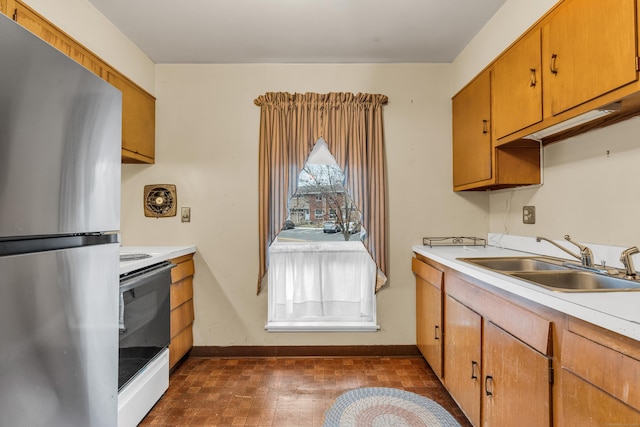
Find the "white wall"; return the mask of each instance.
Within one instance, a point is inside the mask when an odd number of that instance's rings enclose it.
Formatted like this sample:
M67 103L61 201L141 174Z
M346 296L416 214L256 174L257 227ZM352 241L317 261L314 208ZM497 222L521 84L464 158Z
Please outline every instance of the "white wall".
M544 148L544 183L539 187L497 191L491 194L491 207L490 228L492 232L528 236L540 235L557 240L568 234L577 241L620 246L640 245L640 223L635 213L640 206L637 187L640 176L640 145L637 138L640 133L640 118L635 118L618 124L550 145ZM522 225L522 207L526 205L536 205L536 225Z
M405 64L382 65L157 65L157 162L154 166L123 165L122 241L126 244L197 244L195 291L195 345L362 345L415 343L415 280L410 270L411 246L420 243L423 236L455 234L472 235L485 234L488 221L488 199L482 194L454 194L451 190L451 121L449 84L450 66ZM267 333L263 329L267 316L267 291L255 296L258 268L257 224L259 108L253 104L254 98L268 91L315 92L343 91L381 93L390 96L384 111L389 194L390 241L389 286L379 293L377 309L381 331L374 333ZM154 183L172 183L177 185L178 205L192 208L192 223L182 224L177 218L163 219L144 218L142 207L143 185Z

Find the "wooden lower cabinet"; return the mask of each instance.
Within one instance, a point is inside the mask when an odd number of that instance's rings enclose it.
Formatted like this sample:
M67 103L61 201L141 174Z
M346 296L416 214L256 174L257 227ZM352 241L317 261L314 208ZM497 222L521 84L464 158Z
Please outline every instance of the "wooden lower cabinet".
M538 352L520 340L489 321L484 320L482 369L483 373L482 408L482 426L514 426L521 425L547 427L551 425L551 397L550 378L551 358Z
M443 347L442 330L442 295L441 288L443 273L430 265L413 257L412 262L412 269L416 276L416 340L418 348L438 377L442 378L442 351Z
M640 425L640 359L640 345L625 343L608 335L594 335L583 329L578 332L586 336L570 331L564 333L562 351L562 387L560 421L561 425L597 426L614 425Z
M445 355L444 360L444 384L472 424L476 426L480 426L481 408L481 387L482 375L481 371L482 329L482 318L479 314L447 295L444 304L446 332L444 338Z
M193 334L192 329L194 318L193 291L193 282L194 268L193 255L189 254L178 258L172 259L171 262L177 266L172 269L171 276L172 280L171 289L171 323L170 327L171 331L171 340L169 348L169 363L171 369L184 356L190 351L193 346Z
M421 277L438 272L432 281L437 283L443 303L441 325L443 346L440 360L444 369L438 377L474 426L586 426L640 425L640 342L570 316L496 288L417 253L412 267L424 288L435 287ZM418 316L417 330L424 330L428 316L423 313ZM437 309L424 305L424 309L437 313Z
M560 425L567 426L593 427L612 426L635 426L640 422L640 412L616 399L587 381L571 373L565 373L563 377L563 396L562 409L559 414Z
M552 392L553 370L551 321L503 296L496 295L472 281L467 281L467 277L419 255L413 261L413 270L426 265L429 271L442 272L442 276L438 290L443 302L441 330L443 345L440 361L444 368L440 378L445 387L474 426L503 426L520 425L548 427L552 425ZM416 330L430 327L428 317L418 312ZM424 273L416 273L417 288L436 288L423 279ZM423 307L434 314L440 311L424 303ZM428 293L416 293L417 298ZM425 358L430 357L428 352L423 352ZM432 299L439 300L433 292ZM418 311L422 306L417 302Z

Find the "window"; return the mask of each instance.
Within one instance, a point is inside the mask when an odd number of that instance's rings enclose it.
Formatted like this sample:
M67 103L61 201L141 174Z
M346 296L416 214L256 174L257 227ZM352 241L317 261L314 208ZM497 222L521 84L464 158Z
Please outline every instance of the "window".
M308 206L297 206L311 211L308 222L321 220L313 215L320 208L327 221L330 207L336 209L336 219L328 224L327 233L317 234L331 238L341 237L342 241L326 242L328 246L337 245L334 254L343 255L351 245L356 252L369 254L367 260L372 267L350 269L355 274L373 273L365 296L354 291L352 296L362 303L375 299L373 289L377 292L387 281L386 272L387 268L386 181L382 108L389 98L381 94L331 92L326 94L306 93L269 92L254 99L254 104L260 107L259 171L258 212L259 264L257 288L259 294L269 271L269 293L270 303L275 282L272 278L274 258L278 258L277 252L297 244L301 246L290 252L300 254L304 248L320 244L304 241L302 232L285 245L278 245L280 238L279 234L297 227L293 225L291 206L294 194L298 191L298 179L307 164L314 147L325 146L335 156L334 161L343 173L343 199L337 198L338 203L331 205L324 194L321 201L311 198ZM341 211L350 212L350 206L360 207L361 217L347 222ZM288 279L294 277L296 269L284 270ZM296 291L318 289L296 285ZM323 290L321 302L333 296ZM334 271L323 272L322 277L330 276ZM340 276L342 283L353 281ZM297 280L288 280L292 287ZM344 287L337 290L344 294ZM322 138L324 143L316 144ZM359 236L355 240L351 234ZM323 260L318 265L325 266ZM309 296L303 296L310 302Z
M322 218L324 216L323 211L322 209L315 209L314 214L316 219L317 218Z

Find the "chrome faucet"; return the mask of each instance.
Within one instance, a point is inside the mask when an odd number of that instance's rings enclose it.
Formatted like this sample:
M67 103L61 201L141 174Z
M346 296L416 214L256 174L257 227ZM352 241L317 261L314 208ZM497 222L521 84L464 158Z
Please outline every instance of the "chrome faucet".
M580 260L583 267L594 268L593 258L593 254L591 249L572 240L569 235L565 235L564 239L578 247L580 250L580 254L577 254L569 250L549 239L542 237L536 237L536 241L539 242L543 240L548 242L567 253L576 258Z
M620 260L625 268L625 278L630 279L638 279L637 275L631 256L635 254L640 253L640 249L636 246L634 246L623 251L621 255Z

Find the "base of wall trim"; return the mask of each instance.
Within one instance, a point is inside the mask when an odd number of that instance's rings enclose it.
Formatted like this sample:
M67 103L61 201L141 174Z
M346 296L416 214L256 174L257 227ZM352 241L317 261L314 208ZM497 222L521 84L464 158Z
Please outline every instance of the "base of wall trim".
M361 357L365 356L374 357L393 357L422 356L416 345L376 345L374 346L229 346L225 347L213 346L194 346L190 353L189 357L193 358L198 357L202 358L211 357Z

